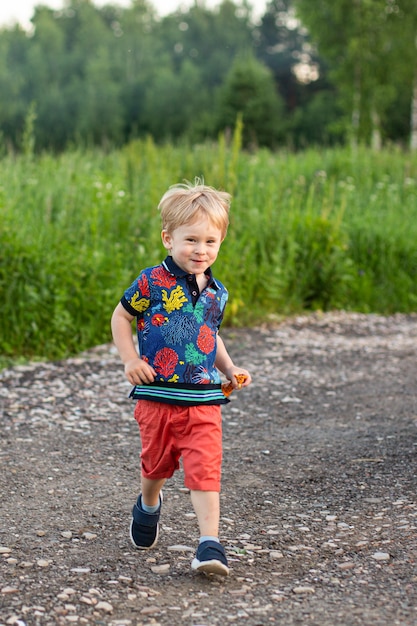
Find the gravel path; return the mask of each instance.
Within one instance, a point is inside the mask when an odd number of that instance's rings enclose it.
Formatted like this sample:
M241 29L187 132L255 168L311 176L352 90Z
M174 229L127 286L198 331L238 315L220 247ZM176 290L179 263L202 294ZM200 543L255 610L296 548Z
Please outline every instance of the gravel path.
M321 626L415 626L417 622L417 497L416 455L417 397L416 380L417 316L378 317L337 313L294 318L275 328L229 329L222 334L232 355L255 375L252 387L232 395L233 400L224 410L224 466L221 531L233 571L226 580L195 575L189 570L198 537L195 517L180 473L166 486L160 542L155 550L141 554L130 547L127 530L139 480L139 437L120 364L112 346L103 346L66 362L30 364L3 371L0 375L0 487L0 625L44 625L91 624L115 626L202 626L232 624L262 626L271 624Z

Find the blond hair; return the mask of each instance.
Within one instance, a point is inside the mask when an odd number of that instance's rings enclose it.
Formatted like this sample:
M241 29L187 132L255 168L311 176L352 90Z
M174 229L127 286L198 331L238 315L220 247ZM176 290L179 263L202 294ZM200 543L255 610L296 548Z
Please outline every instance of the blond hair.
M221 230L223 240L226 235L229 222L229 213L231 198L229 193L217 190L212 187L204 185L204 181L200 179L196 178L194 184L188 182L171 186L168 191L164 194L158 206L161 213L162 225L163 230L171 233L177 228L188 223L192 223L203 216L208 218L215 226Z

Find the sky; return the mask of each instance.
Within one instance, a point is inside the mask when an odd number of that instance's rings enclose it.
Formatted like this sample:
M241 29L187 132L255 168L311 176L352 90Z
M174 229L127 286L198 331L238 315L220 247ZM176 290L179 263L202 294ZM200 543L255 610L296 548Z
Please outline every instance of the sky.
M61 9L64 5L66 0L0 0L0 26L9 26L17 22L21 23L25 27L30 26L30 19L33 15L35 6L40 4L48 6L54 9ZM177 9L179 5L189 6L193 4L193 0L151 0L151 4L155 7L156 11L162 16L167 14ZM123 6L130 6L130 0L93 0L93 3L98 6L105 4L119 4ZM267 4L267 0L252 0L251 3L257 13L261 14ZM221 0L205 0L205 4L209 7L217 6Z

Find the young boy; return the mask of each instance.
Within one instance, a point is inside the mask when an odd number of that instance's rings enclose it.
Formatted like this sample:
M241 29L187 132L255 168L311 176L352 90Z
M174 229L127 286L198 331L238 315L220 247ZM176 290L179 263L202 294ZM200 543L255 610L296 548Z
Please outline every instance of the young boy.
M229 401L222 392L219 370L229 379L234 388L246 387L251 381L250 373L234 364L218 334L228 296L225 287L213 277L211 269L227 231L230 195L201 184L174 185L164 194L159 205L162 221L162 242L168 253L162 264L145 269L125 292L112 317L112 329L114 341L124 365L125 375L133 387L131 395L137 402L134 412L141 434L141 492L134 507L130 531L131 541L136 548L145 550L155 546L158 537L163 485L179 467L181 456L185 476L184 485L189 488L200 531L200 541L192 567L196 571L212 574L227 575L229 571L225 551L218 538L220 509L219 500L222 453L221 405ZM134 346L131 323L136 319L139 348L139 357Z

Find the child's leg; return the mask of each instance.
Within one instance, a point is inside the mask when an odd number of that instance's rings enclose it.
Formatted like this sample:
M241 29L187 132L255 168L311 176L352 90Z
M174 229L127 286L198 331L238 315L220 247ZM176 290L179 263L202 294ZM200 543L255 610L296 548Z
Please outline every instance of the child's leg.
M161 479L149 479L142 476L141 483L142 500L143 504L149 507L153 507L159 505L159 497L161 489L166 481L166 478Z
M196 556L193 560L191 566L193 570L208 574L215 574L226 576L229 572L227 558L223 547L218 540L219 525L220 503L219 492L213 491L205 491L191 490L191 497L192 501L197 517L200 530L200 542L197 551Z
M200 532L200 536L205 536L218 537L219 531L220 504L219 493L214 491L203 491L191 490L191 499L197 518Z

